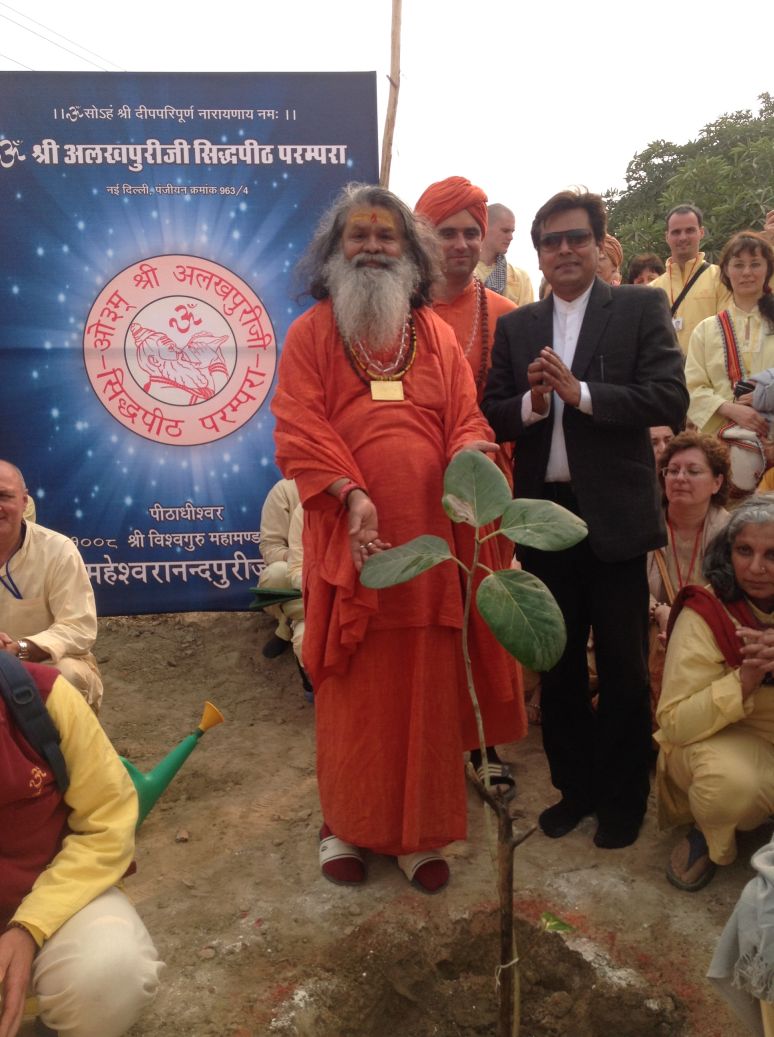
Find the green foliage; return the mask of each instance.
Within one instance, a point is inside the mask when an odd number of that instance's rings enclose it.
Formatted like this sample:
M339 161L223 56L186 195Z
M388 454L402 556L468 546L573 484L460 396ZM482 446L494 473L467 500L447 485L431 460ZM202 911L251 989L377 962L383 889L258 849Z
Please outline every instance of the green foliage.
M438 564L453 557L446 541L441 538L430 535L422 535L406 543L379 553L368 558L363 567L361 574L361 582L369 588L381 589L407 582Z
M511 500L503 513L499 531L509 539L522 545L546 551L564 550L576 544L587 536L587 527L584 521L570 511L551 501L524 499Z
M664 217L672 206L686 202L699 206L705 214L706 234L701 246L711 259L716 259L723 246L733 233L747 227L762 228L766 212L774 207L774 98L765 92L759 96L759 111L755 115L748 110L727 114L703 128L697 139L678 145L664 141L653 142L633 158L627 169L625 191L606 191L610 230L621 241L625 255L624 267L635 253L652 251L664 257L670 254L664 239Z
M500 531L511 540L544 550L563 550L579 542L587 534L585 523L567 510L551 502L524 499L513 502L506 479L495 463L478 451L463 451L451 461L445 472L443 506L453 521L467 523L476 529L476 540L480 545L482 538L481 528L501 518ZM478 587L475 605L498 641L516 658L535 670L549 669L557 662L564 649L566 634L562 615L548 588L534 576L518 570L507 569L487 574ZM446 540L426 534L400 546L373 555L364 564L360 579L365 586L378 589L403 583L442 562L454 559Z
M566 643L566 631L562 615L553 596L544 583L532 574L520 570L509 569L490 574L481 583L477 591L476 602L479 611L496 638L508 652L531 669L540 672L550 669L559 661Z
M454 523L463 522L475 527L485 526L500 517L511 500L511 493L506 478L493 462L479 451L467 450L456 455L449 464L444 475L444 495L441 501L445 510Z

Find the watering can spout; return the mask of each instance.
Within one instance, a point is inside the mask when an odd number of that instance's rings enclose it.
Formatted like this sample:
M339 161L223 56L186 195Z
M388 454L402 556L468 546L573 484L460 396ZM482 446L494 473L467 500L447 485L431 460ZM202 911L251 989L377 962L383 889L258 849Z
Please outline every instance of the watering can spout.
M207 701L198 727L169 752L150 772L144 774L129 761L122 757L122 761L136 789L139 802L138 829L193 750L204 733L224 720L223 715L213 704Z

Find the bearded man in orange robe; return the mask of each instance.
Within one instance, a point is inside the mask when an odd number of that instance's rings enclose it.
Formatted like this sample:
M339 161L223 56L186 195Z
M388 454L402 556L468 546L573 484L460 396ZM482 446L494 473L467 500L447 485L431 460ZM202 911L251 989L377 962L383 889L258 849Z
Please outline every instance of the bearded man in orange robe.
M433 310L451 326L470 366L476 383L477 399L481 402L488 372L491 366L491 352L497 318L517 308L512 301L486 288L475 274L488 224L487 196L484 191L464 177L453 176L429 185L416 204L415 211L432 225L438 237L442 253L442 278L432 285ZM505 790L515 786L510 769L499 757L493 745L487 747L490 779ZM503 444L495 458L512 487L513 452L511 444ZM504 539L499 544L502 550L501 568L508 567L513 555L512 543ZM473 747L470 760L478 771L482 768L481 749ZM508 710L508 704L495 700L490 703L490 710ZM508 679L502 674L495 674L496 679Z
M304 548L305 664L315 688L318 784L324 820L319 836L322 873L336 883L360 883L367 877L362 849L394 857L413 885L432 893L446 885L450 872L439 848L466 835L466 799L461 753L475 743L461 650L463 599L459 576L447 565L438 566L404 585L379 591L363 587L358 577L364 561L372 554L425 533L442 537L455 548L455 531L441 504L445 466L462 449L493 451L492 434L477 405L475 385L452 330L430 309L430 286L438 274L438 248L433 236L393 194L376 186L350 185L323 219L302 265L315 305L292 325L284 343L275 398L277 462L286 477L295 479L305 511ZM508 660L505 652L490 636L486 654ZM500 695L517 710L513 686L502 685ZM518 720L504 734L518 737Z

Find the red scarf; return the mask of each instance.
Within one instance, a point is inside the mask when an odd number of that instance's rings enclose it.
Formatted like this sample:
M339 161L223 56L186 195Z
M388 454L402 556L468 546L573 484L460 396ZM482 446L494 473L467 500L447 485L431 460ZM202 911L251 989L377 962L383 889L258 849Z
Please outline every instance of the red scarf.
M764 624L759 621L752 611L747 601L743 599L728 603L723 603L711 592L697 585L687 585L678 593L671 611L667 628L667 641L671 635L677 616L684 606L690 608L701 616L709 627L727 663L733 670L742 665L741 643L736 634L736 628L731 617L736 618L741 625L757 629L764 629Z

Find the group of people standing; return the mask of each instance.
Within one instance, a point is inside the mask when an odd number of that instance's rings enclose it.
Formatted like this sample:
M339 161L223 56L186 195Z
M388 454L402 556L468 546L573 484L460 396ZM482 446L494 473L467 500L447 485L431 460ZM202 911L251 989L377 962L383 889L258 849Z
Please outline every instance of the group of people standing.
M769 460L758 382L774 340L771 300L773 213L763 233L736 234L716 268L700 253L704 217L693 205L679 206L667 215L667 268L644 261L633 285L620 285L621 247L609 236L603 199L584 191L561 191L539 208L530 231L547 289L538 303L509 300L520 279L504 258L514 217L462 176L431 184L412 211L384 189L350 184L319 226L302 269L315 305L291 327L284 345L275 400L277 464L297 484L304 511L305 665L315 688L322 874L336 883L365 882L369 853L393 856L410 881L424 892L437 893L450 879L442 847L466 833L462 752L478 748L469 720L459 634L464 599L457 578L432 569L407 585L378 592L366 589L357 578L367 558L425 532L444 538L460 555L460 535L441 507L443 469L459 450L483 450L505 470L516 496L554 501L585 519L589 536L574 548L554 553L499 545L500 564L519 564L545 582L560 606L568 634L560 663L541 677L542 734L553 784L560 795L538 817L544 835L561 839L589 815L596 816L595 845L609 851L635 842L646 811L655 719L661 748L658 781L663 822L696 824L669 860L668 877L684 890L697 889L735 855L734 831L760 823L774 807L751 760L740 777L732 730L759 741L755 762L774 754L774 727L766 728L769 673L774 669L774 535L768 540L774 502L749 496L714 425L736 425L760 437L753 447L740 436L731 446ZM525 733L521 688L499 645L474 626L472 660L482 685L487 758L506 790L513 779L494 748ZM716 325L730 327L739 358L720 373ZM664 677L651 702L648 644L650 631ZM502 251L481 257L490 218L498 223ZM725 736L734 762L721 777L714 766ZM597 676L592 702L587 651L592 630ZM666 453L655 461L650 430ZM696 644L707 653L706 666L697 665ZM705 581L703 562L713 589L693 594ZM682 432L688 412L699 431ZM730 520L725 504L730 493L737 508ZM720 610L722 634L707 616Z

